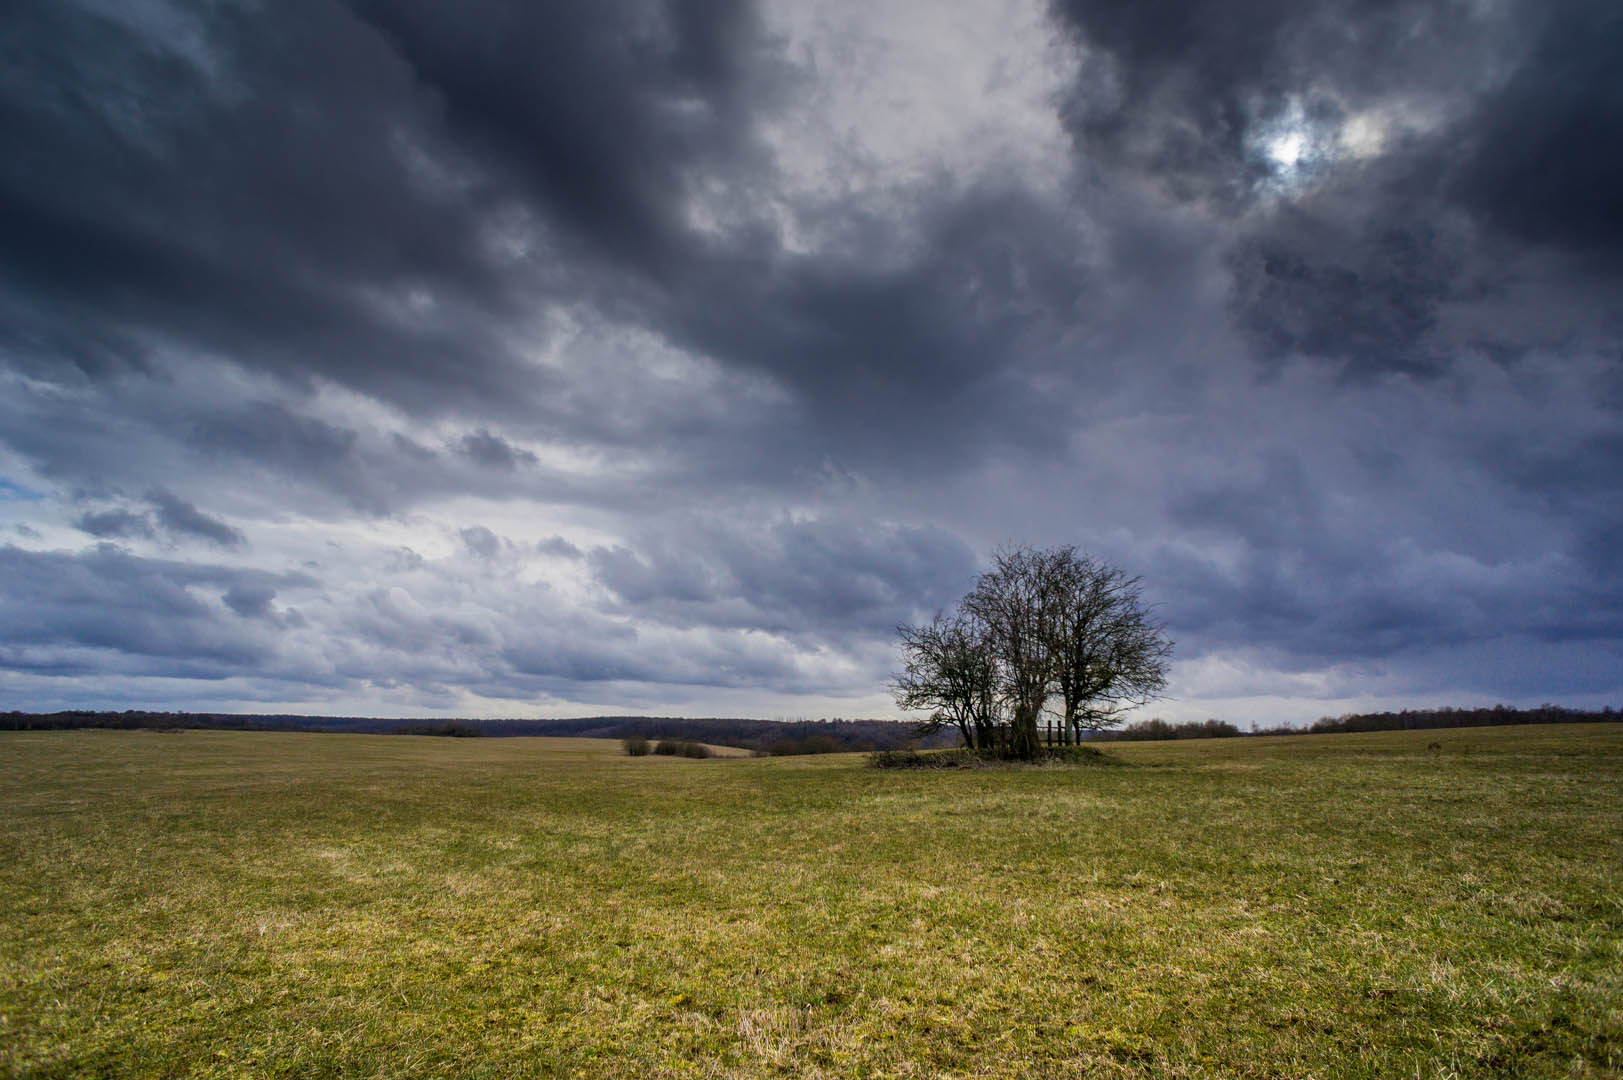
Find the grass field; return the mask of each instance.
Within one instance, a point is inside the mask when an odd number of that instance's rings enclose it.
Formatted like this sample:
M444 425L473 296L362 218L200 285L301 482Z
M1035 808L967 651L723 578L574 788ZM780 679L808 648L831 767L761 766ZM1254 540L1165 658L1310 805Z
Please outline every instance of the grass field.
M0 735L0 797L7 813L0 858L0 1069L10 1076L1281 1077L1623 1076L1623 724L1127 744L1109 747L1117 766L944 772L880 772L854 756L700 761L622 757L610 742L216 733L21 733Z

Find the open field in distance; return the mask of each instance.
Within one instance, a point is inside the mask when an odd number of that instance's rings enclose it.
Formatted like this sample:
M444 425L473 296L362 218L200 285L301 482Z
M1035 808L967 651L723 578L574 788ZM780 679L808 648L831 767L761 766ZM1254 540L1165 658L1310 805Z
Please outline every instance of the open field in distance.
M939 772L876 772L858 756L700 761L623 757L613 741L552 739L451 739L263 733L29 732L0 735L0 907L0 1071L12 1076L616 1076L1165 1077L1622 1076L1623 1064L1623 731L1617 724L1113 744L1114 766Z

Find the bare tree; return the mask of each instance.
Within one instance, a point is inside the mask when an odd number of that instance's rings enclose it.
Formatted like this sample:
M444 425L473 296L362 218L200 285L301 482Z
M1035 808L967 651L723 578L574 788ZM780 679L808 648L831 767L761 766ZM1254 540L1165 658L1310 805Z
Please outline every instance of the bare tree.
M1038 721L1059 672L1059 632L1063 618L1063 562L1057 551L1039 551L1028 548L1011 548L995 552L992 566L960 604L964 612L983 628L983 642L998 667L1000 692L1007 704L1009 726L1007 752L1014 758L1032 759L1042 752Z
M1172 647L1142 601L1140 581L1067 546L1044 550L1021 547L1001 549L952 617L939 616L926 626L901 626L904 668L894 687L898 704L908 710L932 709L926 731L956 723L969 746L1027 760L1041 755L1040 717L1056 697L1064 740L1079 741L1082 732L1114 726L1125 712L1158 696L1166 687L1165 673Z
M967 747L991 750L1001 727L996 682L997 664L982 642L975 626L961 615L949 618L939 614L928 624L899 626L904 668L892 684L898 706L909 711L930 710L930 715L919 727L921 732L933 732L949 725L957 726Z
M1104 729L1119 723L1123 714L1159 696L1166 687L1165 671L1173 647L1142 601L1140 579L1067 547L1056 549L1054 570L1061 599L1056 641L1058 694L1061 704L1062 730L1067 741L1079 740L1083 731Z

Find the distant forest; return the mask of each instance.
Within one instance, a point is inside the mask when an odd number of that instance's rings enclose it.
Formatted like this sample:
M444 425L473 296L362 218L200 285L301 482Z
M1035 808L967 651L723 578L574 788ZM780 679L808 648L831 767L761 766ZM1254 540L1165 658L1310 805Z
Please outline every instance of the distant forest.
M958 743L957 731L945 730L921 737L910 722L850 719L777 721L760 719L609 716L563 719L401 719L296 715L73 710L51 713L0 712L0 730L132 729L163 730L202 729L450 736L562 736L619 739L639 735L652 739L686 739L774 754L792 754L949 746ZM1610 706L1600 710L1578 710L1548 704L1527 710L1508 707L1422 709L1322 717L1304 729L1283 726L1244 732L1231 723L1214 720L1174 724L1158 719L1144 720L1117 731L1097 732L1096 739L1124 741L1434 729L1506 725L1623 721L1623 714Z
M1536 724L1612 722L1623 720L1623 714L1608 706L1601 710L1579 710L1547 704L1535 708L1519 709L1500 705L1478 708L1440 708L1371 713L1350 713L1335 717L1322 717L1306 728L1280 726L1243 732L1233 724L1213 719L1201 722L1171 723L1156 718L1138 722L1117 731L1100 733L1098 738L1123 741L1143 741L1271 735L1343 733Z
M1610 705L1601 710L1579 710L1546 704L1535 708L1517 709L1501 705L1478 708L1444 708L1358 714L1319 718L1308 729L1309 733L1337 733L1531 724L1608 722L1623 720L1623 716Z
M519 736L559 736L621 739L639 734L651 739L686 739L777 754L859 751L950 745L957 735L918 736L912 723L853 719L778 721L760 719L609 716L563 719L402 719L261 714L194 713L129 710L121 712L75 710L43 714L14 711L0 714L0 730L33 730L98 729L303 731L328 733L514 737Z

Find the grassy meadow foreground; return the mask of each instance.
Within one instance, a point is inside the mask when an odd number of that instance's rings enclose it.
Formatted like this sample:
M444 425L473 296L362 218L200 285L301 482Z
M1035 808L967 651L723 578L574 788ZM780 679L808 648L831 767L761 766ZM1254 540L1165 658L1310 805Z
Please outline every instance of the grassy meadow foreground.
M621 757L614 742L556 739L448 739L248 733L49 732L0 735L0 793L7 815L0 859L0 1071L12 1076L450 1076L1339 1077L1623 1075L1623 724L1110 745L1113 766L938 772L872 771L859 756L699 761Z

